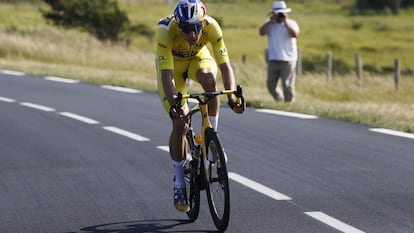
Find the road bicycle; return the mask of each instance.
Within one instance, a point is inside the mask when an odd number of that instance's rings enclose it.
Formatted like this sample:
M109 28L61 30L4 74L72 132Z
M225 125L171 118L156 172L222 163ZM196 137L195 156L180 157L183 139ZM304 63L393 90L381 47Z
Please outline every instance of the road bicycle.
M187 148L187 157L184 170L185 174L185 179L190 209L187 213L190 221L194 221L198 218L200 207L200 190L206 190L208 204L213 221L215 225L220 232L224 232L228 228L230 213L230 193L227 168L226 164L227 156L217 133L212 127L208 117L208 102L217 96L229 94L235 94L237 98L237 103L244 107L245 105L241 86L237 86L237 90L228 90L212 92L192 94L186 94L178 93L176 100L176 107L181 107L182 100L191 99L195 99L198 104L191 109L189 113L189 128L186 134ZM201 112L201 126L198 134L195 129L192 124L194 116L199 115Z

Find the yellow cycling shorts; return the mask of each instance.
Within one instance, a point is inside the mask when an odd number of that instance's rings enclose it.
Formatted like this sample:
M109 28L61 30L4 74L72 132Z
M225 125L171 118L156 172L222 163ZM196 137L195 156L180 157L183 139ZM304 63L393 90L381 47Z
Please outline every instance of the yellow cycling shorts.
M175 84L176 92L182 92L183 94L187 94L187 84L186 82L188 78L196 82L198 82L196 75L197 71L202 68L209 68L214 74L215 77L217 73L217 66L215 61L205 45L195 56L189 59L174 59L174 80ZM170 109L170 105L168 101L165 96L164 90L162 84L161 76L161 72L157 64L157 73L158 89L160 98L164 107L165 111L169 114ZM188 110L188 106L186 102L183 102L183 106Z

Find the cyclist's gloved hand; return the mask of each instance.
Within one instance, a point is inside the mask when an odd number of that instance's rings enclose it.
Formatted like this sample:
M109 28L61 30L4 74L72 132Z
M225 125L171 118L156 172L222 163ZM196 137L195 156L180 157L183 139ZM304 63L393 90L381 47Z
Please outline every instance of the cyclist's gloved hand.
M234 99L230 97L228 100L228 104L231 109L236 113L240 114L244 112L244 108L243 104L238 104Z
M183 119L185 117L184 110L182 108L178 108L178 110L175 106L171 106L170 109L170 115L171 119Z

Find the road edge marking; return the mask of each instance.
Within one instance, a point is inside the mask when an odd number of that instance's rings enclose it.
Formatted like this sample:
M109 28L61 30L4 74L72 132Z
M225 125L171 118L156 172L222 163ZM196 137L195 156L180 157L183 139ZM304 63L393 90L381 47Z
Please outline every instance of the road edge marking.
M345 233L364 233L364 232L345 223L322 212L318 211L313 211L309 212L303 212L307 215L338 230Z
M76 84L80 82L79 80L64 78L52 76L48 76L44 77L45 80L57 82L72 84Z
M229 172L228 174L229 178L247 187L256 191L272 198L279 201L283 201L292 200L292 198L265 186L256 182L245 177L233 172Z
M269 114L285 116L290 117L302 119L318 119L318 116L305 114L299 113L289 112L276 110L270 109L255 109L256 112L265 113Z
M414 134L398 131L382 128L370 128L369 130L373 132L384 134L395 136L397 136L407 138L414 139Z
M17 71L7 70L0 70L0 73L8 75L19 76L24 76L25 74L25 73Z

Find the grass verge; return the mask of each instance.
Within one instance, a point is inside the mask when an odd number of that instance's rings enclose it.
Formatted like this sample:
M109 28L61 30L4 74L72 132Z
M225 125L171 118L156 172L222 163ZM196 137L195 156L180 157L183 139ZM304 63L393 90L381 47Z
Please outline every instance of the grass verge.
M397 93L392 75L370 75L365 72L362 86L354 75L334 76L331 82L327 82L323 74L307 73L297 77L297 98L293 104L275 103L267 92L266 85L266 64L263 58L263 51L266 45L265 38L258 37L257 30L264 19L271 2L263 1L255 5L246 3L239 6L224 4L214 4L208 5L210 11L224 16L226 42L232 55L232 61L237 77L237 82L243 85L248 105L255 107L271 108L310 114L374 126L414 133L414 77L403 76ZM17 5L0 3L0 69L17 70L40 76L51 75L79 79L85 82L100 84L110 84L140 89L152 92L157 90L154 61L154 42L144 38L136 38L131 47L102 43L83 32L71 30L64 30L45 24L37 8L45 6L22 3ZM330 23L335 29L329 33L323 30L318 34L316 29L326 27L316 19L330 19L338 9L332 8L330 13L322 13L326 6L313 11L306 11L304 6L292 4L292 7L303 29L299 43L302 48L312 54L332 48L343 54L353 54L352 48L364 48L378 58L379 67L386 64L382 62L384 56L391 61L395 58L394 53L387 53L390 49L400 51L402 56L406 56L408 61L414 61L411 56L413 49L410 39L410 27L403 19L395 29L391 24L393 20L381 22L380 30L370 28L380 20L374 17L362 19L357 17L354 22L361 20L364 34L378 45L364 41L357 32L339 27L351 28L353 23L343 18L331 18ZM154 6L150 4L131 5L128 9L132 19L139 23L143 17L148 24L155 25L160 17L171 11L172 5L162 6L161 2ZM391 38L402 42L394 44L381 40L386 31L397 31ZM228 16L222 10L234 12L233 21L229 20ZM242 64L240 56L247 53L247 64ZM193 86L190 90L199 91L199 87ZM400 35L403 28L408 35ZM355 43L348 43L352 35Z

